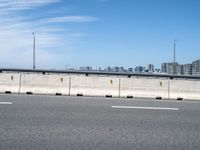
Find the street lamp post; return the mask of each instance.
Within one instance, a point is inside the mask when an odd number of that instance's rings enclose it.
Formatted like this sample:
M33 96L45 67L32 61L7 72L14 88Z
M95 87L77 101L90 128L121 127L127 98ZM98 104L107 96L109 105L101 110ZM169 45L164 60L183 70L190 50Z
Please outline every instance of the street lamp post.
M33 69L35 69L36 68L35 63L35 33L34 32L32 33L33 37Z
M174 40L174 50L173 63L173 74L176 74L176 70L175 72L176 68L176 63L175 65L176 61L176 41L178 40Z
M174 40L174 50L173 63L173 73L175 76L176 72L176 41L178 40Z

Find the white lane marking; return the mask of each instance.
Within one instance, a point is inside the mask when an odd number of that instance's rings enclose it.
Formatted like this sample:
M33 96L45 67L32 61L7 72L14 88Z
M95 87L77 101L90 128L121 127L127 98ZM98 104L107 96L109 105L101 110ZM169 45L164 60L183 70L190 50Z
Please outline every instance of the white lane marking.
M175 100L159 100L155 101L154 99L133 99L133 101L138 101L149 102L164 103L169 103L167 102L171 103L169 102L176 103L181 103L179 104L184 103L191 103L192 105L192 103L196 104L200 104L200 100L192 100L194 101L190 100L181 100L183 101L179 100L181 101Z
M165 101L167 102L180 103L185 103L196 104L200 104L200 101L196 100L198 101L183 101L185 100L181 101L179 101L169 100Z
M160 107L143 107L129 106L112 106L112 108L119 108L132 109L140 109L153 110L174 110L178 111L180 109L178 108L174 108Z
M10 102L0 102L0 105L12 105L14 103Z

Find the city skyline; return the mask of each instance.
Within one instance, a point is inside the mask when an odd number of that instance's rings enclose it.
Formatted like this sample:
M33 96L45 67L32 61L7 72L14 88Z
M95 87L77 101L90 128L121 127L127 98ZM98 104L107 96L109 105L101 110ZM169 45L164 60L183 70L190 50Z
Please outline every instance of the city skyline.
M121 66L109 66L105 68L90 66L82 66L77 69L78 68L64 68L67 70L71 70L90 71L95 71L118 72L125 72L144 73L148 73L153 74L151 73L157 74L161 74L178 75L195 76L199 76L200 74L200 59L196 60L193 60L192 62L185 64L181 64L177 62L162 62L159 68L155 68L154 64L147 64L146 66L142 66L128 67L128 68Z
M32 34L34 31L36 38L36 68L59 69L64 69L68 63L73 67L77 68L81 66L95 66L104 68L108 66L122 66L127 68L131 67L135 67L139 65L144 66L150 63L155 65L155 68L160 68L160 62L173 62L173 45L174 39L177 39L177 61L181 64L186 64L200 58L200 34L199 27L200 23L199 19L200 15L199 10L200 2L197 0L192 1L186 0L182 1L178 0L170 0L166 1L156 0L144 0L140 1L136 0L129 0L125 1L115 0L85 0L84 2L81 0L68 1L60 0L19 0L15 1L9 0L4 0L0 2L0 33L0 59L1 67L16 68L32 68L32 46L33 39Z

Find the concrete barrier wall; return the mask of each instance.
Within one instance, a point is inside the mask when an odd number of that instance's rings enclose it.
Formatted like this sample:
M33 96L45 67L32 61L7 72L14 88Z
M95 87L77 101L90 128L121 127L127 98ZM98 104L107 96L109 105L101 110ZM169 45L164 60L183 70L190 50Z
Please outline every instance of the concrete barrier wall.
M121 87L120 89L122 98L123 97L131 96L135 97L139 97L152 98L160 97L164 99L168 99L169 97L169 92L168 79L161 79L143 78L121 78Z
M110 96L108 95L115 97L119 97L119 78L115 77L106 77L88 76L82 77L72 76L71 79L71 93L69 94L74 95L81 94L87 96Z
M30 92L28 93L39 94L51 94L55 95L56 94L69 95L69 76L61 75L51 75L33 74L22 74L21 77L21 84L20 93L24 94L25 93Z
M85 96L101 96L124 97L131 96L135 97L139 97L152 98L161 97L164 99L175 99L179 98L188 99L200 100L200 80L195 80L175 79L171 80L167 79L159 78L132 77L133 78L114 76L101 76L69 75L61 75L52 74L54 75L30 74L8 73L0 73L0 93L22 93L45 94L49 94L56 95L54 94L71 95L75 95L79 94Z
M18 93L19 91L20 78L20 74L6 73L1 73L0 76L0 93L6 93L4 92L13 93Z
M196 80L171 80L170 83L170 95L171 99L175 99L180 98L187 99L200 100L200 81L198 80L194 81Z

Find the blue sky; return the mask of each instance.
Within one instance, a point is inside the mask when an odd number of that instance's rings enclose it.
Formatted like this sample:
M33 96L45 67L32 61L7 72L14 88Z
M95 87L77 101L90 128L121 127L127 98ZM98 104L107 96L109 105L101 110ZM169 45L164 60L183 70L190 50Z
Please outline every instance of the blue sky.
M145 66L150 63L159 68L162 62L170 62L173 58L173 41L177 38L177 61L180 63L189 63L196 59L200 59L200 10L200 0L28 0L0 0L0 67L25 68L32 68L32 32L36 33L36 64L37 68L53 69L51 68L64 69L66 64L70 67L88 66L99 67L115 66L134 67L140 65Z

